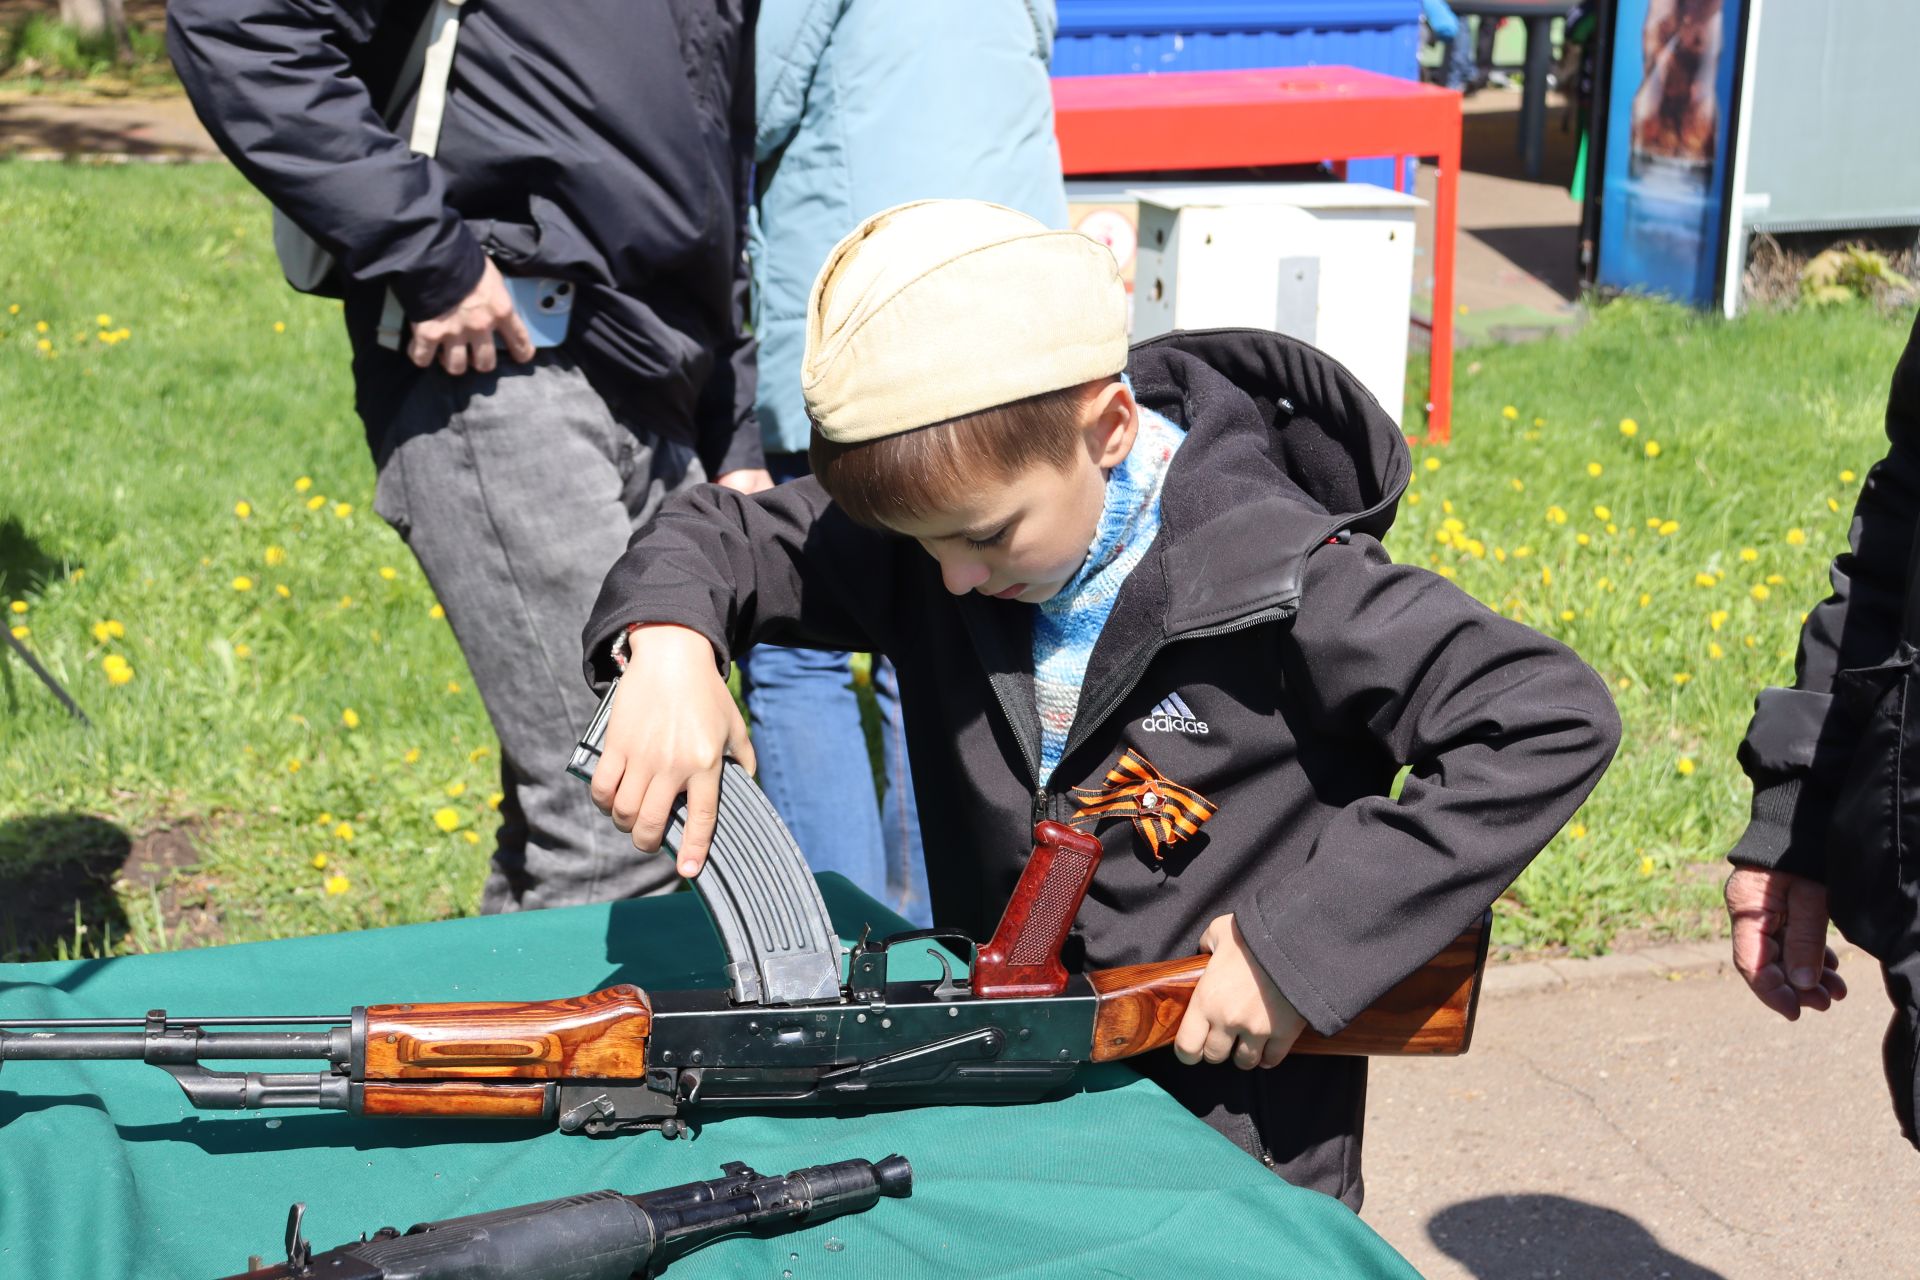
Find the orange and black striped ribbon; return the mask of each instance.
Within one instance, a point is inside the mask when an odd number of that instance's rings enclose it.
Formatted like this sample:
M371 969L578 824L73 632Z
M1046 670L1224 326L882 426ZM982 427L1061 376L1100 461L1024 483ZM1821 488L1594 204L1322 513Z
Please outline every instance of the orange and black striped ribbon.
M1213 805L1194 790L1165 778L1142 754L1127 749L1106 776L1105 788L1073 788L1072 795L1081 811L1072 819L1073 825L1092 825L1106 818L1129 818L1147 842L1156 859L1163 857L1162 848L1192 836L1215 811Z

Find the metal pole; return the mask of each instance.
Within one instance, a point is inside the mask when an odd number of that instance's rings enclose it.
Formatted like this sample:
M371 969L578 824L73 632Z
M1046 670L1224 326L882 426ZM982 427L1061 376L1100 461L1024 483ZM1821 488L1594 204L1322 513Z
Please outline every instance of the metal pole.
M4 635L8 643L33 672L52 692L61 703L84 725L91 728L91 722L74 700L21 642L18 638L12 635L10 628L4 628Z

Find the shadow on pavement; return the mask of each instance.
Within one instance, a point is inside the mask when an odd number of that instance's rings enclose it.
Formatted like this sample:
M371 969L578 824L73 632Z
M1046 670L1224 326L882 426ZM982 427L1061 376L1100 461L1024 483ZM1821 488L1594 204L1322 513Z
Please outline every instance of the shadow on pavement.
M1428 1234L1436 1246L1467 1269L1478 1280L1527 1280L1548 1276L1569 1280L1627 1280L1636 1276L1669 1280L1728 1280L1720 1273L1666 1250L1644 1226L1618 1211L1556 1195L1491 1196L1456 1204L1440 1211L1428 1223Z
M1562 224L1552 225L1483 227L1469 228L1466 233L1485 244L1495 252L1569 302L1577 300L1580 292L1576 254L1577 228Z

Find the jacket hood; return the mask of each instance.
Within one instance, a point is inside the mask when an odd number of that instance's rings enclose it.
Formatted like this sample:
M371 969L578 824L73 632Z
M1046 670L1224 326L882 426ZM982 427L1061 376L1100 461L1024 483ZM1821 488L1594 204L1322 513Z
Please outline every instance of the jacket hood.
M1247 328L1172 332L1133 346L1128 369L1137 399L1189 433L1162 490L1162 531L1169 634L1210 625L1263 608L1293 613L1306 556L1330 538L1356 532L1379 539L1389 528L1412 470L1402 431L1351 373L1322 351L1284 335Z

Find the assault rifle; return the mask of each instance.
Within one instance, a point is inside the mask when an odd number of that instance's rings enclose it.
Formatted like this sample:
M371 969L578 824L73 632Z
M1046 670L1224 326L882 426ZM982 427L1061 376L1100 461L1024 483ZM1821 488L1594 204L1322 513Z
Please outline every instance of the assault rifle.
M669 1258L718 1235L743 1231L767 1232L816 1223L869 1208L882 1196L905 1197L911 1194L912 1170L907 1160L895 1154L875 1163L856 1159L796 1170L783 1177L762 1177L740 1162L722 1165L724 1177L633 1196L607 1190L412 1226L404 1233L387 1226L368 1237L316 1254L301 1234L305 1204L293 1205L286 1228L286 1262L266 1266L255 1256L246 1273L227 1280L533 1280L619 1280L656 1274Z
M727 988L653 993L623 983L580 997L528 1002L395 1003L356 1007L344 1015L173 1017L155 1009L143 1019L0 1021L0 1061L125 1059L153 1064L172 1075L193 1105L201 1109L322 1108L372 1116L500 1118L549 1123L568 1133L685 1132L687 1114L709 1109L927 1105L1040 1099L1068 1084L1081 1064L1126 1058L1172 1043L1207 955L1068 975L1059 954L1103 852L1097 838L1049 820L1035 826L1033 851L993 937L984 946L952 929L915 930L876 940L862 934L841 977L841 947L816 883L773 806L746 772L730 761L723 772L717 824L706 865L692 882L727 953ZM1489 933L1485 917L1332 1038L1302 1033L1293 1054L1448 1055L1466 1051ZM303 1073L215 1072L202 1061L317 1058L327 1070ZM904 947L923 947L942 967L938 981L892 981L890 955ZM569 770L590 778L597 734L590 730ZM971 957L964 977L956 975L935 941ZM685 804L675 812L666 840L677 848Z

